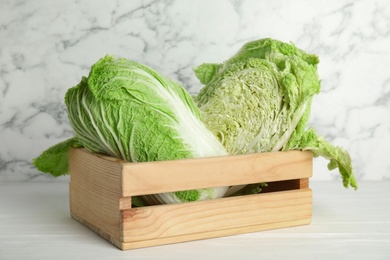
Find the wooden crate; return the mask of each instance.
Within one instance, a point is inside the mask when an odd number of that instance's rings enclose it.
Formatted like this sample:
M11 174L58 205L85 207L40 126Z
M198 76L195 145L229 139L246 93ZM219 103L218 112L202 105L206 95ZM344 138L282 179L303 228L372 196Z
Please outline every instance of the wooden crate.
M180 160L138 163L130 163L103 155L90 153L84 149L78 148L70 151L70 208L71 216L123 250L238 234L307 224L311 222L312 206L312 194L309 188L309 179L312 175L312 153L295 151ZM270 185L260 194L231 197L205 201L132 208L132 196L205 188L240 185L265 182Z

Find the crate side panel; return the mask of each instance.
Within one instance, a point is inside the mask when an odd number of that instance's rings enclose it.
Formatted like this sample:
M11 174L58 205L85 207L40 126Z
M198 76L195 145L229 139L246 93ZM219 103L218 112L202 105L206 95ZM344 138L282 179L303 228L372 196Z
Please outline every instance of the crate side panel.
M310 219L312 212L312 197L310 188L301 190L296 190L236 197L219 199L208 201L146 207L124 210L122 214L123 222L123 242L130 242L173 237L178 236L191 236L191 234L207 233L213 231L222 233L225 229L235 230L239 230L249 226L259 225L304 219Z
M121 164L117 162L103 159L82 149L71 149L69 157L70 185L70 208L72 217L90 228L106 239L118 245L120 237L120 212L119 208Z
M122 196L126 197L130 196L152 194L175 191L228 186L243 185L253 183L268 182L295 179L308 178L312 177L312 153L309 151L304 152L298 151L289 151L287 152L279 152L256 154L217 157L155 162L141 163L127 163L123 164L122 189Z

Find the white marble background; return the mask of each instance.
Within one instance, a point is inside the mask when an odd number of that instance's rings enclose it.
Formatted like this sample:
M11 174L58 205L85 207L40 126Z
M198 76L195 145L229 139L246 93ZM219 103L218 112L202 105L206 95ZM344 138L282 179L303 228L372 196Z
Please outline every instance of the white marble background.
M0 181L68 180L68 177L53 178L37 171L31 164L31 160L39 155L41 151L58 142L72 136L63 101L66 90L78 83L82 75L87 75L92 64L106 54L113 54L144 63L180 82L194 94L201 88L191 69L204 62L222 62L236 52L245 42L256 39L270 37L285 41L292 41L300 48L320 56L319 74L322 80L322 91L313 101L311 124L322 135L336 145L342 146L350 150L358 180L377 180L390 179L390 2L386 0L330 0L312 1L308 0L288 1L222 0L114 1L92 0L87 1L47 0L0 0ZM325 159L317 158L314 162L314 180L339 180L337 172L328 172Z

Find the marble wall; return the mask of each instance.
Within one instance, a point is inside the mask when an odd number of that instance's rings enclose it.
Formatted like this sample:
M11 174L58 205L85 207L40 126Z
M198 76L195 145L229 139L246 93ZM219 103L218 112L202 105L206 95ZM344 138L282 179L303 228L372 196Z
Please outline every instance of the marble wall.
M222 62L233 54L247 41L267 37L294 42L298 47L320 56L319 72L322 82L322 92L314 98L310 125L335 145L343 146L351 153L357 178L361 180L378 180L390 178L390 161L387 157L390 149L390 47L390 2L386 0L323 0L319 1L301 0L294 1L278 0L273 1L235 0L105 1L101 0L75 1L59 0L55 1L39 0L0 0L0 181L33 181L42 180L55 181L68 180L67 177L53 178L37 171L31 164L31 160L39 155L42 150L73 135L63 101L66 90L79 82L82 75L87 75L92 64L106 54L112 54L141 62L178 81L192 93L198 92L201 86L194 76L192 68L205 62ZM326 167L327 161L317 157L314 161L314 180L339 180L338 172L329 172Z

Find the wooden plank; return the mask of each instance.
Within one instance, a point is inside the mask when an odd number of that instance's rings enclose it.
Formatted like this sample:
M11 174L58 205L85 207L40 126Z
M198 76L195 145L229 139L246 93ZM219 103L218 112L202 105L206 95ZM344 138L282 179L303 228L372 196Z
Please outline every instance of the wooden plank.
M245 226L236 228L226 229L216 231L212 230L206 232L184 235L169 237L159 238L141 241L125 242L120 244L119 248L123 250L127 250L147 247L178 243L191 241L205 239L236 235L254 232L269 230L291 227L310 224L312 219L309 217L307 218L285 221L263 224L249 226Z
M123 235L121 239L123 243L152 240L166 238L170 241L178 241L181 239L173 239L173 237L183 236L190 240L192 234L194 239L213 237L221 235L232 235L237 234L247 229L252 226L263 226L271 223L273 228L284 227L283 223L303 219L307 220L311 218L312 210L312 194L310 189L304 189L302 190L295 190L227 198L198 202L154 206L130 209L122 211L122 223Z
M166 192L226 186L242 185L246 184L294 179L309 178L312 176L312 153L309 151L304 152L298 151L290 151L286 152L277 152L257 154L191 159L182 160L136 163L123 163L122 184L122 197L138 195L154 194Z
M83 224L87 226L114 244L118 244L120 236L120 219L119 200L121 191L120 188L120 183L121 163L104 160L93 154L89 153L82 149L71 149L69 156L70 188L70 206L71 216Z

